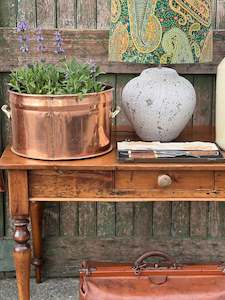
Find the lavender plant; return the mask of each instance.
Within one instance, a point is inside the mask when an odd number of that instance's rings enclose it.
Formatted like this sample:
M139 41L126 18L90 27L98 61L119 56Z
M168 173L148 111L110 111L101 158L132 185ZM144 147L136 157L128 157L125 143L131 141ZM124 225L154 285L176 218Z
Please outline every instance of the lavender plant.
M25 53L29 51L29 45L30 39L28 31L29 31L29 26L27 22L23 21L22 21L18 24L17 28L18 38L19 48L22 53Z
M79 63L74 59L56 64L51 64L46 62L41 58L46 49L44 43L44 37L41 29L39 28L35 33L38 51L40 59L36 62L19 68L13 71L10 76L9 86L10 90L21 93L30 94L42 94L53 95L74 94L78 94L81 100L84 94L90 93L99 92L105 89L105 85L99 80L99 76L103 74L93 62ZM25 22L20 22L17 29L18 34L19 46L21 52L26 54L29 50L29 31L28 33L29 25ZM55 51L56 55L60 55L64 53L63 44L63 38L58 30L55 34Z
M42 54L45 50L44 41L44 37L42 31L41 27L40 29L39 27L36 31L36 40L38 45L37 49L40 54Z

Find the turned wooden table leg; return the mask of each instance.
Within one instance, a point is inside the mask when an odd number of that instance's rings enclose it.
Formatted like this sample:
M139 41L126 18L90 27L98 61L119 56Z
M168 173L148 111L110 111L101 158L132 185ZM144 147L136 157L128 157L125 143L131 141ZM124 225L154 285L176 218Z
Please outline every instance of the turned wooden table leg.
M41 284L42 276L42 267L43 263L42 256L42 222L43 210L42 203L38 202L31 202L30 205L30 211L32 228L32 232L33 250L33 256L32 263L35 267L36 282Z
M30 298L30 273L31 255L31 251L29 243L28 243L30 236L29 232L27 227L29 223L29 219L24 219L20 218L22 219L15 219L14 222L15 228L14 235L14 239L16 243L14 249L14 257L16 272L18 291L18 299L21 300L29 300Z

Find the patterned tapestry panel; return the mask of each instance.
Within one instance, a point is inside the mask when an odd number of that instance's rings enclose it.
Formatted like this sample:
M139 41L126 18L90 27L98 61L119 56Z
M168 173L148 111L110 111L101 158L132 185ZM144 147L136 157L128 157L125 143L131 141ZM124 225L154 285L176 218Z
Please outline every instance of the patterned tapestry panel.
M109 60L114 61L142 63L163 64L196 63L212 62L212 41L213 41L211 24L212 16L212 0L116 0L112 0L111 17L111 24L109 48Z

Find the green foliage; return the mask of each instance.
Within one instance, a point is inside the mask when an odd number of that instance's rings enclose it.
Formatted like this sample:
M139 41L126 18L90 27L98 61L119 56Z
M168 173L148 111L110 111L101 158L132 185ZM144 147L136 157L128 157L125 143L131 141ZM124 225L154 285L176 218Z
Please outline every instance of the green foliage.
M21 93L30 94L42 94L53 95L74 94L78 94L82 99L82 95L89 93L98 92L102 91L105 87L103 83L98 80L99 75L101 75L100 69L93 64L80 64L74 59L59 65L50 64L43 62L37 63L19 68L11 73L9 84L10 90Z

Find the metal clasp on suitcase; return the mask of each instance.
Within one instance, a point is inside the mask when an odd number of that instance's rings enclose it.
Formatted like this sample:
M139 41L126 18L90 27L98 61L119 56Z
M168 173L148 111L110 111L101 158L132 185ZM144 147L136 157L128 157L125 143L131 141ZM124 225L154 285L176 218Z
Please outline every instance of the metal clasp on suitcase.
M150 270L177 269L178 266L177 265L175 260L166 254L162 252L156 251L152 251L154 252L150 252L146 253L136 260L132 269L133 269L136 275L138 275L144 270ZM148 258L160 258L160 261L156 263L154 262L145 262L146 259L150 259Z
M98 269L94 268L80 268L79 271L81 273L83 273L87 276L89 276Z
M89 261L83 261L81 265L81 268L79 270L80 273L83 273L87 276L89 276L98 269L94 268L96 267L91 267L88 262Z

